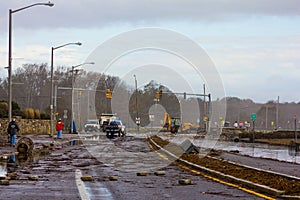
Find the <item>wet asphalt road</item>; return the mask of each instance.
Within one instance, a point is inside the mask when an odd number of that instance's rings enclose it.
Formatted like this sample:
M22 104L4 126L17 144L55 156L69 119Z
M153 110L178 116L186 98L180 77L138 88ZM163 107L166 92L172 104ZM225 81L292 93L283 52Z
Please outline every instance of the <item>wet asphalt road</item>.
M220 156L220 158L227 160L228 160L242 164L261 169L268 170L288 175L293 176L300 178L300 165L296 163L294 163L279 161L269 159L255 158L252 157L235 154L230 153L226 152L223 152Z
M260 199L259 197L229 186L221 184L192 173L174 165L165 165L161 168L153 168L153 170L147 170L148 164L144 169L143 162L149 161L148 155L150 151L144 140L130 137L107 139L103 134L92 139L88 139L83 145L66 146L59 150L55 150L48 156L41 157L35 162L29 165L21 166L12 163L8 165L8 170L16 172L18 176L16 180L11 180L9 186L0 186L0 199L60 199L81 199L85 196L79 191L82 190L86 193L85 199L126 199L130 200L139 199L231 199ZM127 166L131 163L136 167L123 168L120 166L122 159L120 151L126 151L127 158L123 159ZM93 176L93 182L81 182L78 178L79 174ZM179 179L191 179L192 185L178 185ZM157 176L152 173L156 170L163 170L167 173L162 176ZM39 181L29 181L28 176L38 175ZM147 171L150 173L146 176L137 176L136 172ZM142 153L146 157L143 159L130 156ZM118 181L110 181L108 177L113 175L118 177ZM30 174L24 173L24 169L28 169ZM111 152L117 146L119 151ZM111 156L113 161L108 161Z

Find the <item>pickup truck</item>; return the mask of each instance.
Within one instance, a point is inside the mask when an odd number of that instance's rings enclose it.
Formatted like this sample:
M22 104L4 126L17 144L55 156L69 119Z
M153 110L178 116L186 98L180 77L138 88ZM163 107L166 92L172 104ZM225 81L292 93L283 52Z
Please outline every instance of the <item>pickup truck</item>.
M100 131L100 125L98 120L96 119L92 120L89 120L85 123L84 128L85 132L92 131L96 131L96 132Z
M122 136L125 136L126 132L126 127L123 125L121 120L112 120L114 121L110 121L110 122L106 127L106 136L110 138L114 137L115 134L118 133L118 137L120 137L122 133Z

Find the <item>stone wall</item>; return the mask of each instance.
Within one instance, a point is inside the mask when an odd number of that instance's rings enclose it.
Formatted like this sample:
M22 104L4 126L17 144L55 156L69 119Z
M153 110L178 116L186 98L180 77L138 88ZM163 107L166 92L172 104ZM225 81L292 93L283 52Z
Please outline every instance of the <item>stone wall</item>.
M50 132L50 120L46 120L28 119L23 119L17 118L16 120L20 128L20 133L19 131L18 135L35 134L49 134ZM6 119L0 119L1 126L0 129L0 135L6 135L7 133L8 119L4 118Z

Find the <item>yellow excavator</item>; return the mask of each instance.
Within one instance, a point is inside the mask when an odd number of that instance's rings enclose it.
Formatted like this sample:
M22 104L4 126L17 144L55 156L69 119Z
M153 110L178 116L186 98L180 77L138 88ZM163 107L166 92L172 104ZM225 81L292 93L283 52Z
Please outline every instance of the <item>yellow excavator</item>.
M165 131L173 133L178 133L178 130L181 124L181 119L179 118L170 117L170 115L166 112L164 116L163 123L163 128L165 128Z

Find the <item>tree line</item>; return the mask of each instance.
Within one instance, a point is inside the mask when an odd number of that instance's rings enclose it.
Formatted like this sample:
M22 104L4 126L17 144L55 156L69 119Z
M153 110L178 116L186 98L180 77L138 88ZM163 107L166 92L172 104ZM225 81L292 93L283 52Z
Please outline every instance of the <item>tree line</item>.
M175 117L180 117L180 105L184 106L188 113L193 113L192 101L199 105L201 116L194 116L190 114L186 118L184 115L186 121L196 121L195 119L202 121L203 117L203 99L190 98L186 99L179 98L166 87L158 84L152 81L137 90L125 84L120 84L121 80L118 77L96 72L88 72L83 70L75 74L76 78L81 78L80 81L86 88L96 88L95 101L95 107L97 115L103 113L112 113L111 100L106 98L105 91L107 89L113 90L117 84L123 90L124 98L129 98L129 116L134 122L137 115L141 118L141 125L149 124L149 110L154 104L161 105L171 115ZM46 62L41 64L25 64L21 67L16 69L12 76L12 88L13 100L12 105L13 115L20 115L26 118L35 118L50 119L50 91L51 87L50 72L50 68ZM266 128L270 129L279 127L288 128L292 127L295 113L300 119L300 103L278 103L274 101L269 101L263 104L253 102L251 99L242 99L235 97L227 97L226 120L232 124L236 121L250 121L250 113L257 113L256 127L261 128ZM70 119L71 112L72 78L71 68L62 66L58 66L54 72L54 82L57 89L56 96L57 105L55 110L60 118L67 109L68 113L67 119ZM0 118L7 117L8 82L7 79L0 78ZM163 90L165 94L156 102L154 102L156 91ZM96 86L89 80L99 80ZM59 90L60 87L68 88ZM138 98L138 104L135 102ZM278 124L275 124L278 118ZM224 102L224 99L219 100ZM128 116L121 116L124 118Z
M50 66L46 63L41 64L25 64L21 67L13 71L12 80L12 95L13 99L12 104L12 114L30 118L43 118L50 119L50 103L51 78ZM62 87L70 88L64 91L57 90L57 102L59 106L57 106L57 113L63 113L64 110L71 110L71 106L70 104L71 98L72 76L71 69L63 66L58 66L54 72L54 76L53 77L55 88ZM98 88L104 88L108 87L113 88L116 83L118 78L93 72L86 72L84 71L74 75L77 76L86 76L86 80L90 80L100 76L106 82L99 82ZM0 119L8 116L8 106L7 102L8 98L8 79L0 79ZM105 98L101 97L99 103L103 102Z

